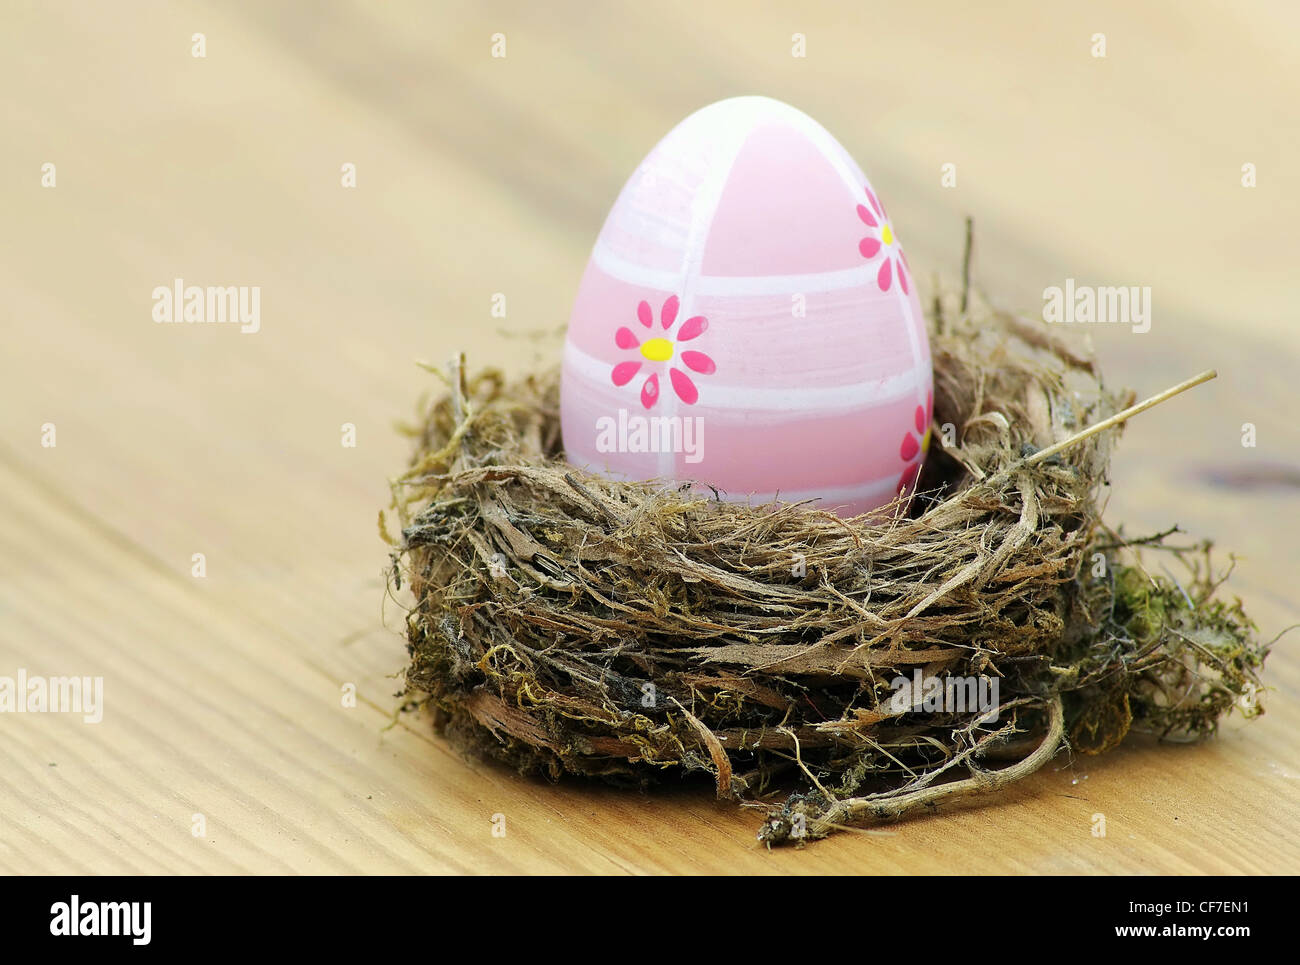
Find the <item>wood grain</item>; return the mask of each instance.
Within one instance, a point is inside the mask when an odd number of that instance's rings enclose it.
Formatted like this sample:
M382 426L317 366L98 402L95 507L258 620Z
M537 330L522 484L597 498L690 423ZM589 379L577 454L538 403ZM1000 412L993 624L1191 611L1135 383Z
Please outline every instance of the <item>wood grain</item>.
M714 801L706 781L637 794L568 781L550 786L456 754L418 717L392 722L403 651L400 603L386 601L375 515L407 453L393 427L433 385L412 361L466 352L519 371L556 347L521 335L562 325L599 223L636 161L685 113L723 95L764 92L803 107L842 139L887 196L921 277L957 269L963 215L976 217L977 278L1009 304L1036 311L1043 288L1072 276L1082 283L1151 285L1155 315L1150 333L1089 329L1112 379L1149 394L1213 365L1221 378L1133 421L1115 464L1109 517L1143 533L1177 522L1243 556L1232 583L1269 638L1300 618L1296 596L1300 493L1286 482L1254 489L1212 484L1213 469L1297 464L1294 377L1300 355L1290 296L1300 195L1296 125L1300 12L1293 4L1059 5L747 4L241 3L11 3L0 39L0 97L8 146L0 170L0 400L0 674L94 674L106 680L103 723L52 714L0 714L0 869L6 872L257 873L1298 873L1300 661L1288 636L1270 661L1266 717L1197 747L1136 741L1103 759L1064 757L990 807L957 809L797 851L767 852L754 842L755 816ZM152 323L151 291L179 276L191 284L262 286L262 331ZM939 166L957 163L958 187L940 188ZM507 34L507 58L489 57L490 35ZM789 56L793 32L807 34L808 57ZM494 292L508 295L507 319L489 315ZM357 164L357 188L340 187L342 163ZM1259 187L1240 187L1244 162L1257 164ZM1107 33L1107 58L1088 55L1096 31ZM43 163L57 165L57 188L40 186ZM190 56L191 34L202 31L208 57ZM340 445L342 423L357 426L357 447ZM1090 835L1093 814L1107 815L1108 837ZM191 576L192 554L206 554L207 577ZM1245 422L1257 426L1258 447L1242 449ZM43 424L56 425L57 447L41 446ZM507 836L492 837L492 814L505 814Z

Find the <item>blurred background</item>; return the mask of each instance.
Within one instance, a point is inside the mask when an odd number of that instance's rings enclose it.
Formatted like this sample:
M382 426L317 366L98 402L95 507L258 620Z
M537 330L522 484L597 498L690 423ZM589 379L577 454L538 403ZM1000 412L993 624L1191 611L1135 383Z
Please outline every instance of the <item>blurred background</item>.
M1116 458L1109 518L1140 534L1178 524L1243 556L1234 584L1269 637L1297 619L1300 449L1294 376L1300 353L1292 296L1300 212L1300 5L1287 1L1149 3L549 3L246 0L112 3L6 0L0 32L0 326L0 490L8 503L0 559L0 664L106 674L115 705L98 730L46 721L1 721L3 755L37 790L0 789L10 868L40 868L29 848L53 840L70 854L113 822L119 838L89 848L98 869L478 869L484 867L657 867L642 836L594 817L539 838L513 858L483 856L480 838L460 829L492 795L556 807L547 790L450 755L416 722L379 741L404 656L398 607L381 608L386 555L374 519L409 451L393 428L435 384L413 361L454 355L516 371L558 359L559 341L524 336L561 329L603 217L640 159L685 115L721 97L759 93L790 102L828 127L867 171L887 204L922 287L959 275L965 216L975 219L974 280L1000 305L1038 315L1048 285L1150 285L1152 328L1088 327L1109 378L1147 395L1211 366L1221 377L1132 423ZM151 292L178 277L193 285L261 286L261 329L154 324ZM1266 815L1293 801L1299 765L1290 739L1261 725L1234 745ZM210 807L238 816L218 849L149 851L151 815ZM727 837L746 823L699 797L681 806L713 827L683 833ZM1212 815L1222 751L1209 750L1204 779L1173 788ZM1052 847L1050 808L1042 831L982 826L981 834L1042 835L1039 869L1074 867ZM1282 706L1296 697L1300 672L1289 650L1270 667ZM362 702L350 716L338 710L338 688L352 681ZM1217 868L1277 854L1264 845ZM44 425L57 426L57 447L41 446ZM1255 426L1257 446L1242 447L1243 424ZM355 427L356 447L340 444L342 425ZM495 294L506 295L506 317L491 315Z

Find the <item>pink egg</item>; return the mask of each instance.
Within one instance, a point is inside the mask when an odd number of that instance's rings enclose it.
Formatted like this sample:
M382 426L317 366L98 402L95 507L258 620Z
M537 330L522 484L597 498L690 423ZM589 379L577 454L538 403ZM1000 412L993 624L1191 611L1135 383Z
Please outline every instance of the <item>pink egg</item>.
M848 516L871 511L912 490L930 438L933 369L916 287L892 222L866 176L835 138L803 112L764 97L740 97L714 103L685 119L656 146L623 188L594 246L570 319L563 361L561 403L563 439L568 461L616 479L689 482L716 488L726 499L756 504L816 499L816 506Z

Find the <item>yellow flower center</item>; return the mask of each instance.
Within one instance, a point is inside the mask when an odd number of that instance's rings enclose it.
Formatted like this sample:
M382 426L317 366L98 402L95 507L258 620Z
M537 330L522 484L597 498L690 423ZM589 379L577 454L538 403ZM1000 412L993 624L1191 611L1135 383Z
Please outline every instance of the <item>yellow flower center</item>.
M662 338L653 338L642 344L640 348L642 355L647 359L653 361L665 361L673 358L673 345L669 340Z
M881 234L881 239L885 245L892 245L894 242L894 238L891 227L887 222L883 226Z

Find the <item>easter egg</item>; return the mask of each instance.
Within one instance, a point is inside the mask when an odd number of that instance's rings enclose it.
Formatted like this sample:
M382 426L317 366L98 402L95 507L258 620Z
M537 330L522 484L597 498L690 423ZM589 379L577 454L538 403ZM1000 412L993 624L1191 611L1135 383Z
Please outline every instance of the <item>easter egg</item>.
M758 503L815 500L813 505L848 516L871 512L912 491L929 442L932 411L932 366L922 310L896 228L866 175L834 137L808 116L784 103L764 97L739 97L711 104L682 121L645 157L614 203L594 246L576 298L565 341L561 386L561 421L566 458L573 464L616 479L691 483L716 490L723 499Z

